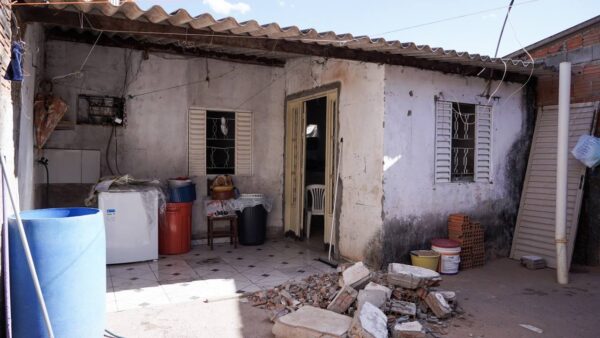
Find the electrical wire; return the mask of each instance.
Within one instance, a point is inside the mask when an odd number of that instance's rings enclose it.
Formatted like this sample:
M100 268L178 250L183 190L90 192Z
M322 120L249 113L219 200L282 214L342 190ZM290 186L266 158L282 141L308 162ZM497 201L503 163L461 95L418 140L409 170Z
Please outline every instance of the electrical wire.
M110 135L108 140L105 152L105 161L110 173L114 176L115 174L110 164L109 157L110 146L112 142L114 125L112 130L111 128L111 130Z
M521 48L529 58L530 58L532 67L528 78L524 84L519 88L511 93L507 98L506 100L507 100L520 91L528 84L532 77L534 72L535 66L535 60L529 52L522 44L518 38L517 33L513 25L512 26L512 21L509 20L508 22L511 29L513 33L515 39Z
M376 36L381 36L402 31L413 29L430 25L458 19L476 15L489 12L495 11L507 8L509 6L502 6L500 7L492 8L478 11L456 16L450 17L445 18L433 21L415 25L392 30L380 33L374 34L372 35ZM531 3L539 1L540 0L530 0L515 4L514 7Z
M52 81L59 80L70 77L70 76L82 74L84 66L85 66L88 60L101 37L104 31L100 31L100 33L89 51L80 67L78 71L62 75L59 75L52 78Z
M500 81L493 92L490 94L489 95L487 103L489 104L492 99L496 93L497 93L501 86L504 81L505 77L507 73L507 65L506 61L502 60L501 60L504 66L504 71L502 77ZM491 78L489 83L491 84Z
M488 97L488 105L492 98L501 86L503 82L507 72L507 65L505 61L501 60L504 65L504 72L500 81L498 85L492 94L490 94L491 85L492 81L491 74L493 74L493 69L490 74L490 78L487 83L484 95ZM515 0L510 0L508 7L499 36L494 54L494 58L497 58L498 53L504 30L512 8Z
M54 4L47 1L41 2L35 2L19 3L16 1L11 2L13 3L7 4L3 4L3 6L19 7L30 6L45 6L52 5ZM66 1L58 3L61 5L89 4L106 4L109 2L106 0L91 0L89 1ZM136 2L133 0L121 0L119 6L125 3L130 2Z

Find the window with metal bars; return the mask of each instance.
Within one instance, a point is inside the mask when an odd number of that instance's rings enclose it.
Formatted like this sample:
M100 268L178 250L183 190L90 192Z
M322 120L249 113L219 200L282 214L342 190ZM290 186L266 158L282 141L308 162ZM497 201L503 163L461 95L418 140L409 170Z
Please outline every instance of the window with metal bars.
M451 182L474 182L475 150L475 133L476 113L475 104L452 102L452 109L451 149Z
M434 171L435 183L466 182L492 183L492 151L493 129L492 106L453 102L436 99L435 126L435 144Z

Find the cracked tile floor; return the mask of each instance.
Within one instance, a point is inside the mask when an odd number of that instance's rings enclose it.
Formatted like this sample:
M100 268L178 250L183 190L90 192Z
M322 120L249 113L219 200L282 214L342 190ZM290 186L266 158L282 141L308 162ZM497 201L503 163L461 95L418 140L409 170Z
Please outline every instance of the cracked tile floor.
M236 249L228 244L216 244L213 252L206 245L196 246L188 253L180 255L161 255L158 261L113 265L107 267L107 286L106 301L108 313L130 309L150 307L157 305L187 302L202 299L216 299L234 296L238 293L249 292L272 288L289 280L300 280L312 274L335 271L329 266L314 259L325 253L315 251L289 240L271 240L260 246L240 246Z

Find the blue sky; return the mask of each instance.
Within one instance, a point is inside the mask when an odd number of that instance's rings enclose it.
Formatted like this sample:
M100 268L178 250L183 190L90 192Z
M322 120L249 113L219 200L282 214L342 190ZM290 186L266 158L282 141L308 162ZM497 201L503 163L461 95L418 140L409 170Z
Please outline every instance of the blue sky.
M293 25L303 28L314 28L320 31L331 31L376 37L383 37L389 40L411 41L416 43L489 55L493 56L506 8L490 10L507 6L510 0L374 0L370 1L316 0L136 0L137 4L146 10L153 5L160 5L168 11L185 8L192 16L208 12L216 18L231 16L241 21L253 19L262 24L277 22L283 27ZM499 56L507 54L520 48L520 43L525 46L600 14L600 0L516 0L500 48ZM405 28L448 18L474 13L483 12L439 23L413 28Z

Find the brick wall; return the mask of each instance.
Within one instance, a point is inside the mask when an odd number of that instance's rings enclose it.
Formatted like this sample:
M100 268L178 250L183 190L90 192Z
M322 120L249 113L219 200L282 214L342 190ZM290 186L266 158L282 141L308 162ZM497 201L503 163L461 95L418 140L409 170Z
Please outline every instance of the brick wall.
M571 61L573 74L572 81L572 92L571 101L574 103L595 101L600 100L600 23L584 28L560 39L528 51L537 60L544 61L547 65L558 67L558 64L563 61ZM538 82L537 101L539 105L552 105L558 103L558 74L555 75L539 77Z

